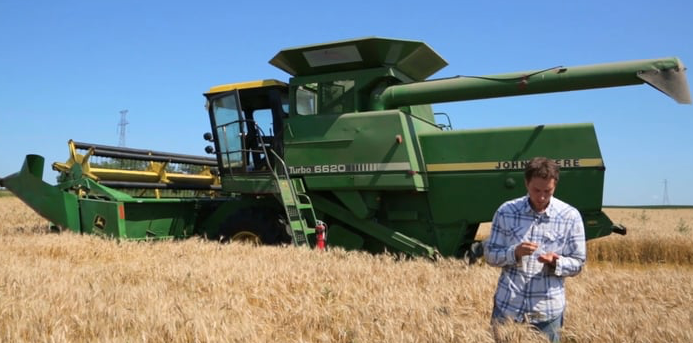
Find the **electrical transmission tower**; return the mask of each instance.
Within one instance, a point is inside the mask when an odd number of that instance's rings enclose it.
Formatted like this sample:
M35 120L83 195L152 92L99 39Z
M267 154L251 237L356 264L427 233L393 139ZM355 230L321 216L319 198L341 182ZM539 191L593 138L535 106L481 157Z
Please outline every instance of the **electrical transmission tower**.
M117 144L121 147L125 147L126 145L126 126L128 123L127 119L126 121L126 116L128 112L128 110L122 110L120 111L121 117L120 121L118 124L119 140L119 144Z
M668 189L667 184L667 179L665 179L664 182L663 203L663 205L669 205Z

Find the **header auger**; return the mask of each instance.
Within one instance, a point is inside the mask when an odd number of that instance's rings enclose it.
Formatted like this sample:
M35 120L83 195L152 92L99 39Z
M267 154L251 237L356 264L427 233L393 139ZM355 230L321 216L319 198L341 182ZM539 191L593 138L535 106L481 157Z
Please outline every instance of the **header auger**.
M162 189L215 191L221 189L218 175L213 175L216 171L216 159L212 158L139 149L101 145L69 140L68 145L70 157L66 163L54 162L51 169L60 172L59 181L66 181L72 177L74 165L79 163L79 169L77 173L89 178L105 186L122 189L137 189L141 190L152 189L156 198L162 196L157 192ZM93 167L90 162L91 157L109 158Z
M474 242L479 223L490 221L499 203L524 194L522 167L529 158L541 155L556 159L563 169L557 196L577 207L583 216L588 239L625 231L602 212L602 194L605 169L593 124L572 124L475 130L446 130L436 123L431 104L436 103L641 84L647 83L681 103L691 102L683 65L677 58L668 58L549 69L485 76L463 76L434 80L425 80L448 64L424 42L378 38L364 38L281 50L269 63L291 74L290 81L264 80L214 86L205 95L212 132L205 135L212 158L71 142L69 162L52 165L61 174L55 187L42 181L43 157L29 154L21 171L2 180L5 186L57 226L75 231L129 239L180 238L195 234L221 240L247 240L259 243L322 246L327 236L329 245L378 252L386 250L416 255L464 256ZM122 160L134 160L137 170L124 170ZM109 159L95 164L91 157L100 155Z

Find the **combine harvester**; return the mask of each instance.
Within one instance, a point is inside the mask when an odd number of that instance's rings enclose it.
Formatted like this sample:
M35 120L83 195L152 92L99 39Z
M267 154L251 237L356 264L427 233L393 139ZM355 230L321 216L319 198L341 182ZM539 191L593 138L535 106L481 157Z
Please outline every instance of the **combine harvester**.
M681 103L691 103L683 64L676 58L654 59L483 76L425 80L448 63L423 42L377 38L365 38L281 50L269 63L292 75L288 84L273 79L215 86L205 93L212 131L203 137L214 144L206 149L214 158L69 142L70 160L52 165L60 174L57 186L42 181L44 158L29 154L19 172L1 179L2 184L58 228L122 239L184 238L195 234L218 240L243 240L266 244L291 244L323 247L328 224L330 245L375 252L392 251L415 255L464 256L473 244L480 223L490 221L497 207L505 200L525 194L522 168L526 160L539 155L555 159L562 166L561 181L556 195L581 211L588 239L626 231L601 212L605 167L592 124L547 125L476 130L452 130L449 125L437 124L430 104L437 103L642 84L647 83ZM106 158L105 162L93 163L96 157Z

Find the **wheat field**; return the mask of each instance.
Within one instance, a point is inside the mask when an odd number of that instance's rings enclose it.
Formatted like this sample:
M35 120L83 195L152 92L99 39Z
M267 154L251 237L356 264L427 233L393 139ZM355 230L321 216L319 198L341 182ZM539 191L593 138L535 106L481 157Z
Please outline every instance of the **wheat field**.
M121 242L68 233L47 233L46 222L13 197L1 197L0 208L0 342L493 342L488 321L499 270L481 263L470 265L458 260L399 259L391 255L374 255L333 249L325 253L290 247L255 247L239 244L220 244L199 239L161 242ZM568 307L565 314L564 342L693 342L693 210L607 209L607 215L630 228L628 236L613 236L588 242L589 260L583 273L567 281ZM544 341L542 337L523 325L509 325L500 330L506 342Z

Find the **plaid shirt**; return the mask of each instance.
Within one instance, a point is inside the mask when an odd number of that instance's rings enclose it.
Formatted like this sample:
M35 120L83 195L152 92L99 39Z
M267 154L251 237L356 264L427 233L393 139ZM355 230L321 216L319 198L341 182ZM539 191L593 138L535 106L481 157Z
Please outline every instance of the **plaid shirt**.
M494 306L497 312L516 321L527 321L533 323L542 322L556 318L564 312L565 303L564 277L577 275L581 270L586 258L585 236L582 218L576 209L556 198L552 197L546 210L542 213L535 212L530 206L528 195L507 202L500 206L494 217L490 237L485 245L485 258L490 265L502 267L494 300ZM523 256L521 260L517 261L514 253L516 246L525 241L532 241L540 245L535 255ZM537 261L538 254L553 251L560 255L555 268Z

